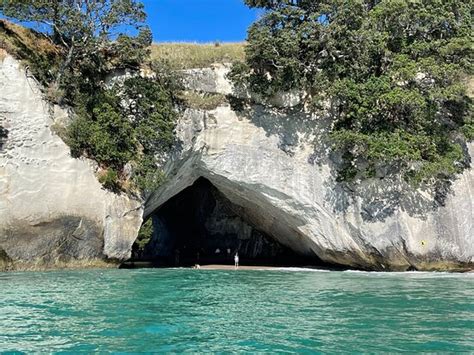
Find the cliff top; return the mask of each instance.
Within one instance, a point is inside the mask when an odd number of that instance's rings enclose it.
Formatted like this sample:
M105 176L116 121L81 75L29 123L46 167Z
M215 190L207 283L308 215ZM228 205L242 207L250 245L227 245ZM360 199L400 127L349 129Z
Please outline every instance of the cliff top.
M166 60L170 64L172 68L177 70L209 67L212 63L231 63L244 60L245 56L245 43L212 43L208 44L188 43L154 43L150 49L151 53L150 60ZM38 32L13 23L4 19L0 19L0 61L4 55L6 51L18 58L25 59L35 56L46 56L50 57L59 54L59 49L45 36Z
M203 68L208 67L212 64L217 63L232 63L238 61L243 61L245 58L245 43L222 43L208 44L186 43L156 43L151 46L151 60L167 60L174 69L186 69Z
M5 51L19 58L27 58L33 56L39 56L43 55L48 56L53 56L59 54L59 49L45 36L38 32L13 23L0 18L0 61L5 54Z

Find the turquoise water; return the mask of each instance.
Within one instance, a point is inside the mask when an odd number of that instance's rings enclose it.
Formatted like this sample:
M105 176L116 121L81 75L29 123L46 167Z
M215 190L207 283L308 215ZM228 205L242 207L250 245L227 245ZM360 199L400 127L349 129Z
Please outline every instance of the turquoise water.
M210 351L371 352L391 351L474 352L474 274L392 273L336 272L284 270L274 271L224 271L169 269L143 269L139 270L106 270L30 273L0 273L0 351L71 351L151 352Z

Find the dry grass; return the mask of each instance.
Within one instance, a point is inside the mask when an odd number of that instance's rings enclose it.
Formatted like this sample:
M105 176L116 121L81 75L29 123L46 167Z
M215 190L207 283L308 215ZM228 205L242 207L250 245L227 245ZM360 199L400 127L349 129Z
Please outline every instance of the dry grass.
M0 47L0 62L4 62L2 61L6 58L7 54L6 50Z
M45 35L35 31L12 23L4 20L0 20L0 47L15 58L21 61L22 65L30 67L29 75L34 77L37 81L46 86L50 79L52 73L60 61L62 50L58 46L54 45L50 39Z
M202 68L207 67L215 63L231 63L244 60L245 56L245 43L202 44L192 43L164 43L151 45L151 60L164 60L168 62L172 68L177 70L184 69Z
M69 141L68 140L68 138L67 127L63 124L59 122L54 122L50 127L51 131L58 136L65 142Z
M212 110L218 107L227 101L225 95L214 93L200 93L193 91L184 92L180 95L184 102L187 107L203 110Z
M469 76L466 80L467 94L470 98L474 98L474 76Z
M27 58L22 58L30 53L38 55L59 55L60 51L58 47L53 44L47 37L39 33L21 26L17 25L5 20L0 20L0 48L15 56L16 56L22 59L29 59Z

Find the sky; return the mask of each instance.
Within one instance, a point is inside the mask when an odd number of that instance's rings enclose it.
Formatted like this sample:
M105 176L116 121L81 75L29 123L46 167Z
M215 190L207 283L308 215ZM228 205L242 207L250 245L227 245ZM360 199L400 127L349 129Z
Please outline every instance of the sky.
M216 41L225 42L233 42L245 40L247 27L258 17L258 11L250 9L244 5L243 0L142 0L145 5L146 12L148 13L148 22L153 32L155 42L172 42L176 41L183 42L212 42Z
M237 42L245 40L247 28L258 18L259 14L258 10L247 8L242 0L141 0L144 4L148 17L147 21L152 30L155 42ZM37 28L37 25L22 23L29 27ZM4 17L0 13L0 18Z

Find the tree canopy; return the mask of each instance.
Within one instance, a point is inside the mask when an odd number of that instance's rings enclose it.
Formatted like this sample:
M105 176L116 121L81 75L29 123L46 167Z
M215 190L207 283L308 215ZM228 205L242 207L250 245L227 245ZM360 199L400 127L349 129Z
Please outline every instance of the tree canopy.
M18 0L0 0L0 12L6 16L21 22L35 23L40 25L46 35L50 36L51 40L64 51L62 58L56 58L55 62L50 71L51 80L56 89L71 90L72 81L74 77L94 82L93 77L103 73L115 66L135 65L139 64L151 42L151 31L144 23L146 16L143 5L140 1L132 0L36 0L32 1ZM130 36L124 33L133 29L136 36Z
M474 138L474 127L472 119L472 101L466 93L466 84L472 76L472 4L469 0L244 0L249 6L266 9L263 16L249 28L246 62L234 66L231 76L236 83L268 97L280 91L298 90L304 93L313 111L329 106L332 119L332 131L331 135L333 151L343 157L344 164L339 171L339 179L346 180L371 177L382 167L391 166L396 173L402 173L408 181L430 183L451 178L470 164L465 142Z

